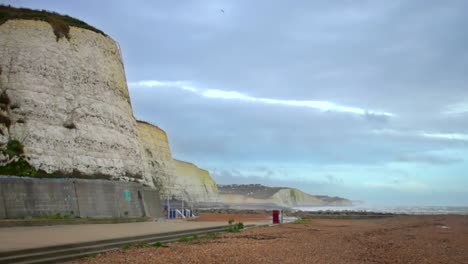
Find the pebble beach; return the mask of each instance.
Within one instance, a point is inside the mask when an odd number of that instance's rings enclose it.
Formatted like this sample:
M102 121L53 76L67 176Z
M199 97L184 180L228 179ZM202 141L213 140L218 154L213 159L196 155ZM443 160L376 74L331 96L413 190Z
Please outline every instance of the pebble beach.
M170 243L161 247L133 248L105 253L95 257L78 260L74 263L468 263L468 216L452 215L426 215L424 216L397 216L375 219L304 219L298 222L272 226L252 228L238 233L225 233L207 238L200 238L187 242L180 242Z

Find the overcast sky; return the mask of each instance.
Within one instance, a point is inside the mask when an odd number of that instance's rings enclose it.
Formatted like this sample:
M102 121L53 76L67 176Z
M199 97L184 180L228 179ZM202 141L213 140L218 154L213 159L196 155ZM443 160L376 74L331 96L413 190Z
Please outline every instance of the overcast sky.
M192 162L209 170L218 183L262 183L267 185L297 187L314 194L337 195L378 204L399 204L468 205L468 1L393 1L260 1L244 0L222 1L62 1L0 1L11 5L52 10L79 18L109 34L121 46L134 111L137 118L156 124L168 132L174 157Z

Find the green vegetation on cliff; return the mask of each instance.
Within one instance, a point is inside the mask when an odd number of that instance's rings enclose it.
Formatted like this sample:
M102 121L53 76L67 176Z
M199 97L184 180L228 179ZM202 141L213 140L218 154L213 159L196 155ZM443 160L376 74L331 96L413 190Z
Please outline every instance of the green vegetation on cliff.
M57 38L57 40L63 37L70 39L69 30L70 32L70 26L78 27L96 32L106 36L105 33L91 26L80 20L71 17L66 15L62 15L54 12L50 12L45 10L35 10L24 8L15 8L10 6L0 5L0 26L4 23L9 20L14 19L35 20L44 21L50 24Z
M4 147L0 149L0 150L3 155L9 159L3 166L0 166L0 174L3 175L31 176L34 177L46 174L44 171L38 171L27 162L24 156L24 148L21 142L15 139L10 139Z
M4 159L3 164L0 165L0 175L21 176L33 177L40 178L61 178L66 177L70 178L101 179L110 180L113 178L109 175L97 174L86 175L82 173L75 169L71 172L55 171L57 172L49 173L43 170L37 169L30 165L24 153L24 146L19 140L15 139L10 139L6 144L0 145L0 151ZM136 178L142 176L138 175L132 175Z

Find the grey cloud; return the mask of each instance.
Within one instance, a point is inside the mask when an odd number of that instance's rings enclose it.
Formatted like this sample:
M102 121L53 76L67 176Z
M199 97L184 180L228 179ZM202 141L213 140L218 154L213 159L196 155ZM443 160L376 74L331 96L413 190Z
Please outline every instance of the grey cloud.
M468 144L413 136L375 135L368 133L376 128L376 124L364 118L341 113L323 112L300 109L293 107L268 105L229 100L205 98L191 92L172 88L131 88L132 101L136 116L155 123L167 130L175 156L182 159L190 159L202 162L228 160L248 162L258 160L320 164L383 164L394 161L403 149L418 149L422 151L430 151L444 149L448 147L458 147L465 148ZM393 122L378 122L378 128L393 127Z
M384 115L372 113L370 112L366 112L364 116L366 120L380 127L383 125L387 124L390 120L390 118L388 115Z

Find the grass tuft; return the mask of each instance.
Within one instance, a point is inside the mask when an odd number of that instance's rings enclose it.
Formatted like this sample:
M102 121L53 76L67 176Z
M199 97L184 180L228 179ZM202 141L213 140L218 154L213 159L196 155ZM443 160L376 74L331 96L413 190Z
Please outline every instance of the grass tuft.
M240 232L243 228L244 230L244 224L241 222L236 223L230 220L229 220L228 224L229 222L230 227L226 229L226 232Z
M208 238L215 238L219 236L219 233L214 232L211 232L207 233L205 237Z
M311 224L311 220L309 219L299 219L297 220L293 223L298 224L304 224L308 225L306 224Z
M8 5L0 5L0 25L11 19L18 19L33 20L44 21L50 24L56 37L57 41L63 37L70 39L69 31L71 26L77 27L89 30L107 36L104 32L95 28L80 20L71 17L66 15L62 15L54 12L50 12L45 10L36 10L25 8L16 8Z
M194 236L185 236L187 237L183 237L179 239L179 242L190 242L194 240L195 239Z
M156 247L168 247L168 245L161 243L163 242L158 241L154 243L153 246Z

